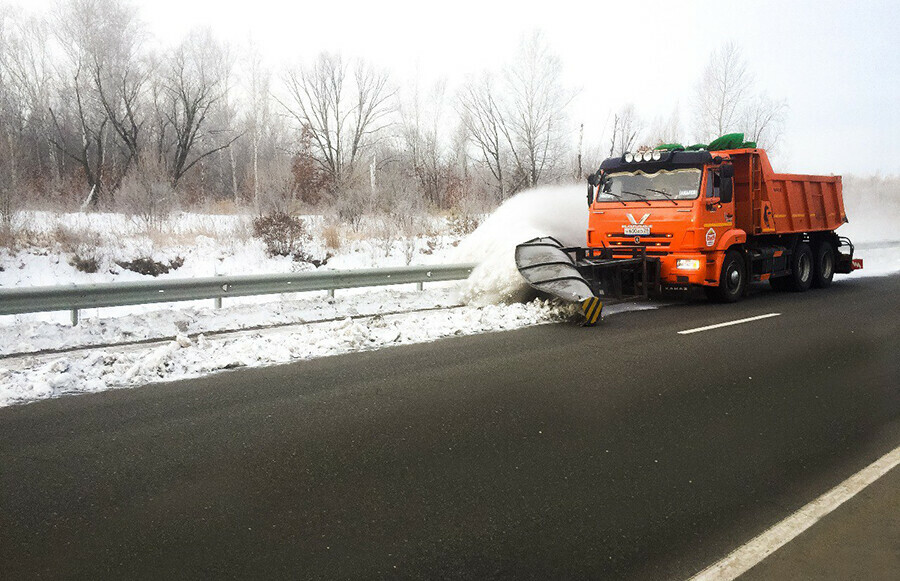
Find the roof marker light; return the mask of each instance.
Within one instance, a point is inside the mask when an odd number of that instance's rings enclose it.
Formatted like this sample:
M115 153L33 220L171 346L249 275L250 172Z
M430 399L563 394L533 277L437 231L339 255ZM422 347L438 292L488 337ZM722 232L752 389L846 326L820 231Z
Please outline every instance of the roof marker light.
M655 161L659 161L661 158L661 152L658 150L654 150L652 153L652 159Z
M625 153L624 159L626 163L630 163L634 161L634 156L632 153L628 152L629 153Z

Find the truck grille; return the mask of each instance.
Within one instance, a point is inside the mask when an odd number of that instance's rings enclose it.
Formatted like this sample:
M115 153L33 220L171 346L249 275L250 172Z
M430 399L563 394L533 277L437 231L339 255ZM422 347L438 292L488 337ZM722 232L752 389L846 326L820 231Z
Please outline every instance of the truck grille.
M646 248L647 255L660 256L664 256L668 254L672 239L672 235L668 233L654 233L648 236L639 236L640 242L635 244L635 236L616 233L607 233L605 242L608 247L615 248L619 247L640 248Z

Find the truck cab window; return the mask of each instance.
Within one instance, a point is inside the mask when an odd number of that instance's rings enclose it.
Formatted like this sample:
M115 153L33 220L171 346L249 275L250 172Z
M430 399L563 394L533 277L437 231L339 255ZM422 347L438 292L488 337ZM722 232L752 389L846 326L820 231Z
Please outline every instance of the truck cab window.
M721 176L717 170L711 170L708 172L707 183L707 198L716 198L720 196Z

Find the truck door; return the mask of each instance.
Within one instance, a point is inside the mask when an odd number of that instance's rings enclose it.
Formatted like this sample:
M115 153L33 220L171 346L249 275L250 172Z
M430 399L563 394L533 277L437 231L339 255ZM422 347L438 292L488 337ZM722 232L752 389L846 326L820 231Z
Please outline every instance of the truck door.
M705 195L702 224L705 235L705 246L710 249L714 247L723 234L734 226L734 213L733 192L723 200L722 176L723 166L713 168L708 168L705 185Z

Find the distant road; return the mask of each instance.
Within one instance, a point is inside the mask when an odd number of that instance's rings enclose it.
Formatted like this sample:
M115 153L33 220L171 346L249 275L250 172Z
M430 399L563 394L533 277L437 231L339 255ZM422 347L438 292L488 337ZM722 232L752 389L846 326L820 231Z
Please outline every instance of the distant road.
M900 444L900 276L860 279L842 278L830 289L798 294L773 293L762 287L737 305L695 303L613 316L594 329L558 324L306 361L279 367L238 370L205 378L0 409L0 559L3 579L244 578L281 579L686 579Z

